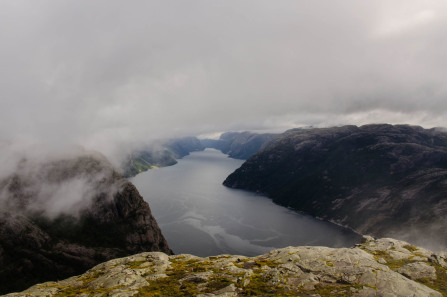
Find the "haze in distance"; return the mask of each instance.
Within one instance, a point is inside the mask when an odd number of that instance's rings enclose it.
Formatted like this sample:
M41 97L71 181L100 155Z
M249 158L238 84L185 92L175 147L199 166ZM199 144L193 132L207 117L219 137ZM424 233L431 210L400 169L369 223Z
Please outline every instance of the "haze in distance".
M280 131L299 126L324 126L386 122L416 124L426 127L447 126L447 79L445 73L447 66L447 3L442 1L330 1L318 2L296 1L209 1L201 0L184 2L99 0L87 3L72 0L63 2L45 1L31 2L6 0L0 3L0 37L3 43L0 52L1 109L0 139L3 147L16 152L38 142L60 150L74 144L103 152L116 163L125 148L155 139L191 135L211 134L229 130ZM2 163L13 159L10 154L2 154Z

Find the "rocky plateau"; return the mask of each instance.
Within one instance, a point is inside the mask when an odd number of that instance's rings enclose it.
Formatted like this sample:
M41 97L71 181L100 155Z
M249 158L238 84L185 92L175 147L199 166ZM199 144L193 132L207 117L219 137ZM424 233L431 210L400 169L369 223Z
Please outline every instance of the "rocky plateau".
M130 296L192 296L203 297L246 296L305 296L309 297L340 296L373 297L371 296L392 297L436 297L447 296L447 253L441 252L435 253L423 248L411 245L406 242L388 238L376 239L365 235L363 242L351 248L335 248L304 246L283 248L252 258L234 255L223 255L203 258L185 254L170 256L161 252L147 252L112 260L98 265L83 274L60 281L38 284L22 292L8 294L7 297L42 296L92 296L96 297L109 296L117 297Z

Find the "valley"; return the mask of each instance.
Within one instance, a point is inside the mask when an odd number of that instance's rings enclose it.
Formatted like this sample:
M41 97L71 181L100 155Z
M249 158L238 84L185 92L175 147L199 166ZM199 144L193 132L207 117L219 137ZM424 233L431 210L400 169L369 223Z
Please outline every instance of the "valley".
M170 245L175 253L187 253L199 256L210 256L220 254L235 254L249 256L255 256L267 252L272 249L295 245L321 245L333 247L347 247L359 242L360 236L350 230L274 204L270 199L247 191L229 189L223 186L222 182L230 173L241 165L243 161L233 159L214 149L206 149L205 151L195 152L179 160L175 166L156 169L142 173L131 179L141 194L150 205L155 217Z

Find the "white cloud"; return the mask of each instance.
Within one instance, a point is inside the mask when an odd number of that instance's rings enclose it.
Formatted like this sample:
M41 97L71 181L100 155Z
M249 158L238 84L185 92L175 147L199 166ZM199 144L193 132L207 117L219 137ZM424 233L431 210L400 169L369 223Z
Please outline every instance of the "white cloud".
M192 134L206 134L235 129L279 130L294 125L326 125L342 123L360 124L365 122L396 121L429 126L447 126L447 80L445 75L447 44L447 4L443 1L326 1L322 2L249 0L239 1L129 1L99 0L87 2L69 1L58 2L41 0L30 2L6 0L0 2L0 65L0 119L0 139L7 140L20 138L56 146L74 143L100 150L111 156L125 143Z

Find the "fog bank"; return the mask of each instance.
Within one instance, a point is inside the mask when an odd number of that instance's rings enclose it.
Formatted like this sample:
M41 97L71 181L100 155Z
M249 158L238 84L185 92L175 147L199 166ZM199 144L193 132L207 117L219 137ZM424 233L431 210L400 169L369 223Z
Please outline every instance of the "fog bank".
M245 0L241 1L134 1L97 0L86 3L72 0L60 2L46 0L28 1L5 0L0 2L0 60L1 140L37 142L52 146L75 144L100 151L111 157L119 155L123 144L156 139L233 130L282 130L303 125L324 126L378 122L419 124L426 127L446 126L447 95L446 66L447 3L442 1L331 1L315 2L286 0L281 2Z

